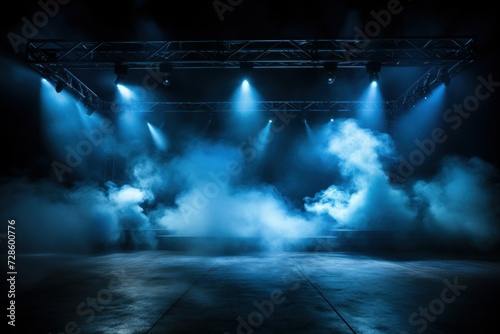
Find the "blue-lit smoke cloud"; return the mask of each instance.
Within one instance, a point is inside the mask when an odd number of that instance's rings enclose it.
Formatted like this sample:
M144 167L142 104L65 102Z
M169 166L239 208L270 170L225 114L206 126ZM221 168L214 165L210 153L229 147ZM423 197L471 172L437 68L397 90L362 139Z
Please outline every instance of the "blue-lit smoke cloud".
M274 186L256 181L245 172L248 163L235 145L216 141L196 140L185 146L183 153L166 162L156 161L146 154L132 163L133 186L156 194L160 202L148 215L153 223L178 235L196 236L247 237L259 238L269 247L278 246L283 239L315 235L323 227L363 230L384 230L427 231L445 239L458 236L475 245L493 244L498 238L496 222L499 216L494 202L498 197L489 183L495 171L493 167L476 158L467 163L457 158L446 158L442 169L435 179L402 185L391 184L388 174L388 162L394 161L397 154L390 136L361 127L358 122L352 119L336 121L334 127L319 136L327 136L310 144L327 143L311 152L311 156L320 152L330 157L330 167L337 170L340 177L326 189L318 192L314 197L305 198L304 212L289 202L285 194ZM463 201L473 195L474 200ZM447 189L442 194L437 189ZM460 217L461 225L455 222ZM454 214L440 214L448 211Z
M135 249L150 249L158 245L153 229L158 228L165 229L175 235L257 238L263 249L281 249L287 239L317 235L324 227L354 229L428 231L445 240L459 239L478 246L492 245L498 241L498 188L492 187L491 179L497 170L477 158L468 160L449 158L444 160L442 169L434 178L419 181L414 184L394 185L389 182L386 162L397 156L390 136L363 128L354 119L337 120L331 131L317 134L323 138L310 144L317 146L310 154L324 154L327 168L338 171L338 176L331 185L304 199L304 207L291 203L281 189L261 181L235 143L203 139L193 139L174 155L156 155L142 151L134 156L128 155L127 181L120 184L107 183L103 186L87 183L68 188L49 182L35 182L24 179L2 182L1 210L19 223L19 244L22 250L38 252L63 251L86 251L127 247ZM287 148L293 152L300 149L297 143ZM123 142L124 153L134 152ZM291 163L287 168L293 170Z
M416 214L410 205L410 197L401 189L397 189L391 185L383 164L384 158L389 158L394 155L393 144L390 137L385 134L378 134L366 129L361 128L355 120L346 120L338 123L338 127L329 140L326 154L332 154L336 159L332 161L332 165L338 166L342 179L338 184L333 184L329 188L318 193L312 198L306 198L305 206L308 211L320 214L326 213L333 218L339 228L366 229L408 229L412 227Z
M457 157L448 157L442 160L442 167L439 173L430 181L418 181L414 186L415 198L421 209L425 227L432 230L441 235L451 236L459 240L472 241L477 248L488 248L498 242L500 234L500 188L498 184L498 171L491 165L477 158L468 159Z
M155 224L178 235L191 236L234 237L255 238L259 240L262 249L276 249L282 246L286 239L316 234L316 225L291 205L274 186L245 181L245 162L241 153L236 146L220 142L196 141L187 145L183 154L167 162L154 161L148 156L141 156L133 165L132 171L138 187L148 188L157 193L162 193L163 199L150 215Z
M16 179L2 182L1 189L2 200L0 206L1 212L16 221L17 248L19 252L90 252L117 249L116 245L123 245L129 248L140 249L148 249L155 246L156 240L147 233L133 231L142 229L146 226L148 219L139 205L151 199L151 195L139 189L126 185L119 187L110 183L104 189L93 184L82 184L70 189L65 188L48 181L29 181L25 179ZM131 230L129 235L122 234L125 229Z
M342 179L338 182L319 192L313 197L305 198L305 208L310 212L327 215L332 218L332 225L339 228L355 229L408 230L429 232L441 240L457 240L484 250L498 243L500 235L500 188L498 182L498 171L491 165L478 158L467 159L452 156L443 158L440 171L430 180L420 180L413 184L398 186L391 184L384 161L390 161L396 155L391 137L362 128L353 120L340 121L336 130L332 134L326 151L333 157L332 164L338 166Z

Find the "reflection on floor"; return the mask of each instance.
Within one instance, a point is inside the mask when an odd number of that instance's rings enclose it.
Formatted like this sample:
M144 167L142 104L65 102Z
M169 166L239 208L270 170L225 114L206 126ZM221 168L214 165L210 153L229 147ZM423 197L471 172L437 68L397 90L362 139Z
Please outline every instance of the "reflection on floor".
M126 334L131 333L315 333L494 333L493 328L499 329L496 305L499 297L500 260L488 258L408 253L372 254L364 252L262 252L239 254L207 254L157 250L93 255L25 254L17 257L16 304L16 330L24 329L31 333L65 333L69 334L106 333Z

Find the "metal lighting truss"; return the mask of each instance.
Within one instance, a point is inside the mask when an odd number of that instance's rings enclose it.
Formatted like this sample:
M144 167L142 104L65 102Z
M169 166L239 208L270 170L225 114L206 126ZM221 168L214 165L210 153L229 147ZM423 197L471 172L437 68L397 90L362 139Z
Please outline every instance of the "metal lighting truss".
M272 112L276 110L299 111L332 111L365 108L386 110L389 116L394 118L397 111L414 103L442 82L441 75L447 73L451 79L475 60L475 37L419 37L417 38L395 38L360 40L352 39L288 40L217 40L195 41L92 41L84 42L61 40L32 40L26 45L25 62L46 78L56 83L63 82L69 90L82 100L87 106L96 109L106 109L110 102L103 100L78 78L73 74L71 70L94 69L112 69L118 64L126 65L130 69L151 69L162 63L168 63L175 69L239 68L243 64L250 64L254 68L322 68L326 63L335 62L338 68L363 68L370 62L377 62L383 67L427 67L427 72L394 101L382 102L350 101L268 101L256 102L255 109ZM162 111L167 112L192 111L230 111L236 106L232 102L137 102L133 108L142 112Z
M269 112L278 112L282 111L293 112L322 112L335 111L368 110L376 110L385 109L384 106L390 106L392 102L347 101L258 101L253 104L252 109L256 111ZM239 103L237 102L136 102L127 102L122 105L128 110L134 110L138 112L228 112L239 108ZM109 109L119 111L122 106L118 103Z

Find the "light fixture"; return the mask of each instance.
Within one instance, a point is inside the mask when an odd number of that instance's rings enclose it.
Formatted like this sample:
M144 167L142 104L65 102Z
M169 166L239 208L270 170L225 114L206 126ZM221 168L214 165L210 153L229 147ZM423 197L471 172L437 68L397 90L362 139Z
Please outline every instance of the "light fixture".
M85 108L85 113L89 116L90 116L94 113L95 109L93 104L92 104L88 98L86 98L82 100L83 107Z
M366 64L366 70L369 76L369 82L373 84L373 83L377 83L379 79L378 73L380 72L381 68L381 67L380 63L375 62L371 62Z
M166 73L161 76L161 83L166 86L167 86L171 85L172 81L171 83L171 75L170 73Z
M377 83L379 79L378 74L376 73L369 73L369 82L373 84L373 83Z
M57 93L61 93L63 89L64 89L66 85L62 80L58 80L56 84L56 85L55 89Z
M117 64L114 69L114 73L115 73L117 77L116 76L115 84L117 84L124 83L127 77L129 68L127 65L119 64Z
M159 66L159 70L162 74L160 78L161 79L161 83L166 86L170 86L172 83L172 76L173 64L169 63L161 63Z
M442 68L439 76L439 80L446 86L448 86L450 83L451 79L448 72L445 68Z
M332 84L334 83L336 78L335 73L337 69L338 66L337 63L333 62L325 62L323 65L324 70L326 71L328 75L327 78L327 84Z
M251 73L252 73L254 68L254 64L251 62L241 62L239 65L239 67L242 73L243 73L244 85L242 86L247 87L248 85L248 79L251 78Z

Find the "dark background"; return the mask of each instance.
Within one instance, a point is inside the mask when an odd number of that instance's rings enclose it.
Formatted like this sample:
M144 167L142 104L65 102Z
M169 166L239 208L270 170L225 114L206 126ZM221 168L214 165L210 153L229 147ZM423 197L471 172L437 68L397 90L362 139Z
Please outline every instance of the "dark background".
M388 1L365 2L358 1L311 1L297 2L244 0L220 20L211 1L83 1L73 0L59 7L59 12L36 34L35 38L83 40L167 40L240 39L303 39L356 38L356 27L364 31L365 24L373 20L372 11L386 10ZM47 141L43 133L45 126L40 108L40 76L24 64L22 52L16 54L7 37L9 33L21 34L24 16L30 20L41 9L36 1L17 1L2 11L3 38L1 59L2 69L0 92L3 157L1 171L5 181L23 178L55 181L51 162L59 158L55 145ZM389 25L381 30L379 38L470 36L474 36L477 43L477 61L452 79L437 115L475 93L479 75L486 79L490 74L495 82L500 81L497 46L499 22L495 8L485 2L470 2L454 3L452 7L430 1L401 1L402 12L392 17ZM328 187L338 176L337 166L328 164L301 144L307 140L303 122L295 121L272 143L262 161L247 169L242 178L245 185L258 184L273 185L297 207L302 207L304 198ZM263 100L321 100L325 99L356 100L368 85L364 69L339 71L336 82L330 86L325 84L322 72L317 70L254 70L252 81ZM498 111L500 95L496 91L455 131L447 131L448 137L412 176L415 180L432 178L438 172L443 157L455 155L467 158L479 158L495 167L500 168L499 150ZM196 101L228 101L242 78L239 70L176 71L174 84L168 88L160 87L147 97L153 100ZM202 132L207 122L207 114L148 115L154 124L162 124L172 143L166 157L175 160L177 154L185 149L184 143ZM423 73L423 68L383 68L380 74L381 92L387 100L395 99ZM230 114L217 112L209 131L211 137L237 145L245 139L249 128L232 126ZM69 176L68 188L75 182L107 182L102 156L96 154L85 161L85 165ZM78 72L89 86L108 100L113 99L114 75L110 69ZM123 142L127 150L116 158L115 182L126 185L130 172L128 162L136 154L151 150L152 144ZM416 147L413 142L400 142L395 138L397 154L407 157ZM439 116L436 123L422 128L409 138L428 138L433 127L440 126ZM307 115L308 121L313 124L327 121L331 116L319 113ZM204 161L199 161L198 175L206 172ZM139 71L129 76L143 78L146 73ZM173 190L172 194L183 190L180 182ZM491 185L497 188L498 177ZM421 118L425 124L427 115L423 114ZM297 115L300 121L306 115Z
M38 33L34 38L84 40L174 40L227 39L271 39L354 38L356 26L364 30L364 24L374 19L369 11L387 9L387 1L365 3L360 1L318 1L296 2L272 1L243 1L231 12L225 12L223 22L218 17L211 1L85 1L74 0L60 6L59 11ZM40 122L34 94L37 88L36 74L32 76L18 70L24 67L22 53L16 54L6 35L11 32L21 35L22 17L31 18L40 8L36 1L16 1L2 12L2 87L1 92L4 157L2 164L2 174L10 174L18 172L44 177L47 173L44 159L47 153L39 134ZM479 58L452 85L453 91L448 94L445 106L449 107L473 92L479 75L486 77L491 73L495 81L498 77L497 54L498 21L493 7L485 2L454 3L453 7L429 1L406 1L399 4L404 8L401 13L393 16L389 25L383 29L378 37L453 36L476 36ZM345 100L355 99L359 94L357 87L365 84L364 73L339 73L340 78L351 79L348 85L332 87L322 84L318 71L296 70L272 70L255 74L263 100L321 99L326 94ZM443 154L447 152L479 157L498 166L498 137L496 128L498 96L494 93L443 146ZM202 71L177 74L176 85L165 92L167 98L182 101L224 101L229 97L238 74L234 71ZM384 95L388 100L399 96L404 88L414 82L419 70L397 69L383 69L382 74ZM95 73L81 73L86 82L106 99L113 74L105 71L95 71ZM189 124L195 124L194 116L189 116Z

